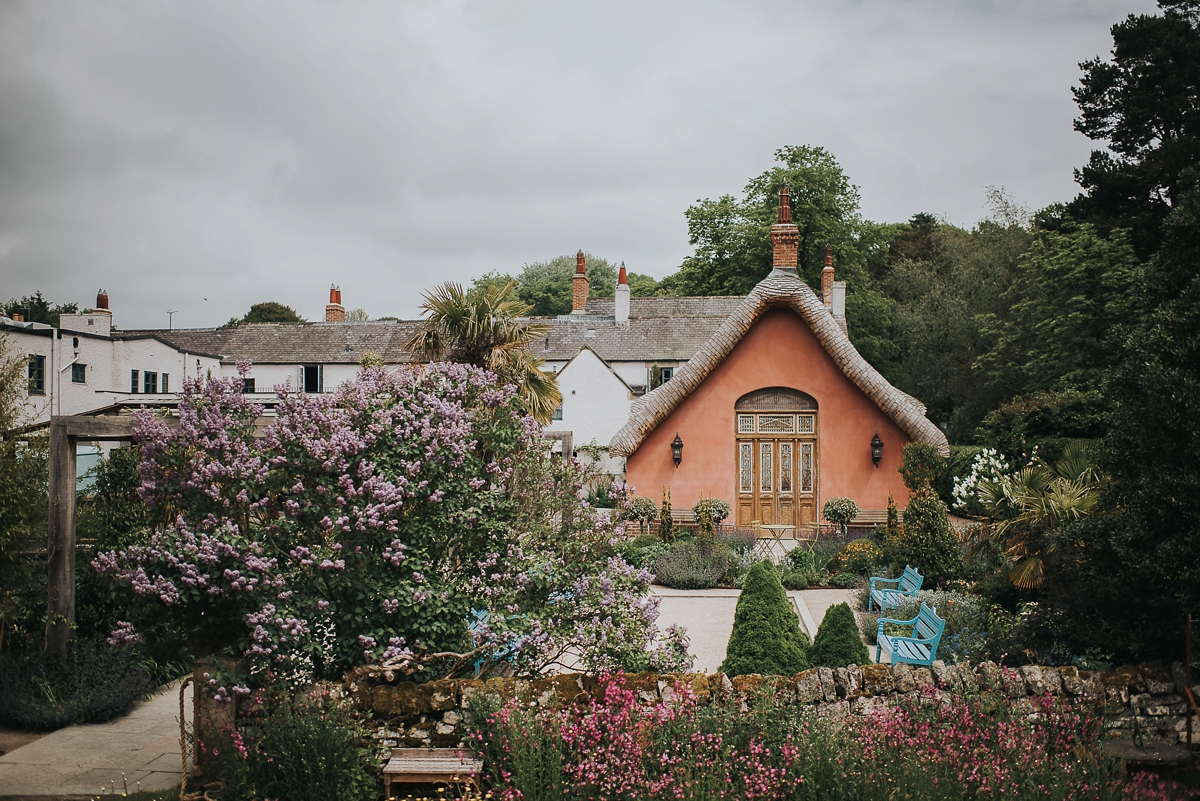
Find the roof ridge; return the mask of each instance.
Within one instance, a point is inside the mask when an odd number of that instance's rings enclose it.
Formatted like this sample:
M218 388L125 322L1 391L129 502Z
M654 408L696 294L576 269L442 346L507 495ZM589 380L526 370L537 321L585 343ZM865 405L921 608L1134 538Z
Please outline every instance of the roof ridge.
M723 361L767 310L780 306L790 308L800 315L839 369L912 439L934 445L942 456L949 456L949 447L945 434L925 417L923 405L893 386L861 356L811 288L797 276L775 270L758 283L693 357L675 372L673 379L634 402L628 421L610 441L610 454L628 456L638 448L653 429L683 402Z

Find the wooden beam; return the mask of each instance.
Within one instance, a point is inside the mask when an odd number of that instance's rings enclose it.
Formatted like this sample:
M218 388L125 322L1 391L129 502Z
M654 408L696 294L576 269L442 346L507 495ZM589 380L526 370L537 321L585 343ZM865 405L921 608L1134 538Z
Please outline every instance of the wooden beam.
M55 426L60 426L66 431L68 436L86 440L128 441L133 439L133 415L95 416L75 415L77 416L61 416L52 418L51 425L52 433Z
M77 439L69 433L69 426L63 423L61 418L54 418L50 428L49 459L49 530L47 572L48 578L47 615L44 650L60 657L67 657L75 615L75 567L76 455Z

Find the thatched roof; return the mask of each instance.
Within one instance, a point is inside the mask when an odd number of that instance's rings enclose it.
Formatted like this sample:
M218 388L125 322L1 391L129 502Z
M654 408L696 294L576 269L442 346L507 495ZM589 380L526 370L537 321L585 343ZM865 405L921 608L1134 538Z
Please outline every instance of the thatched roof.
M814 292L791 271L775 270L759 283L725 320L687 364L676 370L673 379L634 402L629 420L609 443L610 454L625 456L632 454L650 433L710 375L765 313L772 308L788 308L799 314L841 371L912 439L934 445L942 456L949 456L948 442L943 432L925 417L925 408L920 402L892 386L858 353L841 327Z

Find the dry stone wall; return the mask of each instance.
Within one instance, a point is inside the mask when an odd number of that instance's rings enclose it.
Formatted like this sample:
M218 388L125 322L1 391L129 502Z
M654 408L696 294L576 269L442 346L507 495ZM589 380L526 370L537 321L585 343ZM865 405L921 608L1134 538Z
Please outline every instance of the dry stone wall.
M649 703L675 698L685 685L698 699L751 699L762 691L775 692L784 702L815 706L821 714L864 716L905 699L916 699L931 692L1004 698L1018 708L1034 709L1029 698L1049 693L1065 703L1100 714L1111 738L1129 738L1139 729L1148 745L1186 741L1185 673L1182 664L1125 666L1111 672L1089 672L1070 667L1025 666L1012 670L987 661L975 666L946 664L937 660L930 668L905 665L873 665L811 669L790 677L743 676L731 679L722 674L627 674L625 683ZM347 677L347 687L358 708L370 714L376 725L373 736L381 748L460 745L466 733L466 711L475 693L495 694L502 700L517 699L531 707L559 707L598 696L599 685L596 678L579 674L563 674L537 679L442 680L419 685L390 672L364 666ZM1200 721L1193 717L1195 739L1200 742Z

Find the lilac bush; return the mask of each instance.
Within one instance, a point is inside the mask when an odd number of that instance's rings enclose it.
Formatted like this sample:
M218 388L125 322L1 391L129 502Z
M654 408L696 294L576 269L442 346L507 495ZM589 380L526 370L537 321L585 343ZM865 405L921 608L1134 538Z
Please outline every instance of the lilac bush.
M149 409L137 412L134 431L143 453L140 493L157 524L149 546L97 554L93 566L139 594L167 605L194 634L198 647L248 655L259 672L302 682L374 661L431 678L506 659L525 672L568 659L584 669L679 669L688 660L682 631L656 632L657 606L647 591L651 577L615 558L614 545L624 537L625 487L614 485L618 509L595 510L583 500L587 469L572 460L552 460L513 387L498 384L493 374L468 365L438 364L392 372L371 366L330 394L302 394L281 386L273 423L256 439L254 422L263 412L240 393L240 379L184 381L177 428Z

